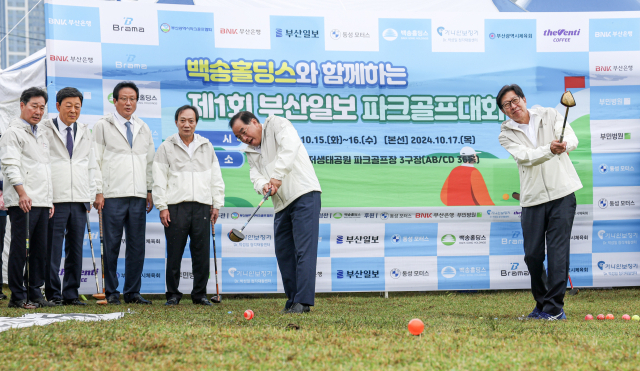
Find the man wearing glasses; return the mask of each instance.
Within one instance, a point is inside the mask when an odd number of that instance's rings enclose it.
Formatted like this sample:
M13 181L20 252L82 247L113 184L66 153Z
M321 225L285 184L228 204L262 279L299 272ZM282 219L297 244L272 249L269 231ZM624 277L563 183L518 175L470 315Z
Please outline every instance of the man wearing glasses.
M539 108L527 109L525 95L517 84L503 86L496 98L500 108L510 119L502 123L499 139L501 144L513 157L518 165L520 180L520 203L522 207L521 225L523 230L525 259L531 278L531 290L537 305L527 318L553 320L567 319L563 307L568 275L570 254L570 238L576 207L576 200L574 192L582 188L581 182L568 154L577 148L578 140L570 125L566 125L564 140L561 144L557 139L561 134L564 117L553 108ZM546 284L543 280L546 241L548 276Z

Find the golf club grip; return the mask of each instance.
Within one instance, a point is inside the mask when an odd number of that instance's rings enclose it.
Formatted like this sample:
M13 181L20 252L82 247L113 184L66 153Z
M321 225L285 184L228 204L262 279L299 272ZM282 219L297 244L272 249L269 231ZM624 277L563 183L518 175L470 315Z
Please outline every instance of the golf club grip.
M564 118L563 126L561 134L559 141L559 143L562 143L563 141L564 133L567 121L568 114L569 110L569 106L568 108L567 106L566 111Z
M266 194L264 196L260 203L259 203L257 207L248 219L240 230L241 231L243 231L250 221L254 216L263 204L271 194L271 190L268 190L270 191Z

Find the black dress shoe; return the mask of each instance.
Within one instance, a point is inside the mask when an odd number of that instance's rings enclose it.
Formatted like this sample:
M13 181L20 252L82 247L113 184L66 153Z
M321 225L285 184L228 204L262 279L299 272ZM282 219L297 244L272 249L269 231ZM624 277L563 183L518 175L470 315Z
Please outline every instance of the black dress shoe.
M0 292L0 300L8 299L6 298L8 297L4 294Z
M77 298L73 299L67 299L63 300L63 304L66 305L70 305L83 306L87 305L86 303L81 301Z
M310 306L304 304L298 303L294 303L291 307L287 312L287 313L292 314L300 314L310 312Z
M177 298L173 297L172 296L165 304L165 306L170 306L177 305L179 304L179 300Z
M142 304L150 305L153 303L150 301L145 299L139 294L134 294L128 299L129 300L125 299L125 303L129 303Z
M55 298L49 301L49 302L54 304L56 306L62 306L63 304L63 303L62 299Z
M284 314L288 313L291 307L287 307L286 304L284 309L280 311L280 314Z
M26 303L26 300L10 300L8 303L8 307L11 308L24 308L24 304Z
M114 295L116 294L109 296L107 299L108 304L116 305L120 305L121 303L119 299L119 295Z
M46 307L52 307L56 306L55 304L46 300L46 299L42 297L40 298L39 298L32 300L32 303L37 305L39 308Z
M199 305L212 306L214 305L206 298L204 296L203 298L193 301L193 304Z

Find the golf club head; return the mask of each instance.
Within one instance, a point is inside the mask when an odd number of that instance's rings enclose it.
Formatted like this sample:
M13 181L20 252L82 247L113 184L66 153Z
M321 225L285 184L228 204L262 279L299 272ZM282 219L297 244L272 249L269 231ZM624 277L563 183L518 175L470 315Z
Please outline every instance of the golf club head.
M106 299L106 295L102 293L98 293L91 295L97 300L102 300Z
M569 291L569 295L574 296L578 294L579 293L579 289L578 288L574 288Z
M210 298L210 301L217 304L220 303L221 303L221 298L218 296L214 296Z
M36 309L37 307L38 306L30 302L26 302L23 304L23 308L26 309Z
M102 305L108 305L108 304L107 300L99 300L95 302L97 303L95 304Z
M572 94L570 91L565 91L567 92L564 92L561 98L561 104L565 106L566 107L572 107L576 106L576 103Z
M234 242L240 242L245 239L245 237L243 233L236 229L232 229L228 234L229 239Z

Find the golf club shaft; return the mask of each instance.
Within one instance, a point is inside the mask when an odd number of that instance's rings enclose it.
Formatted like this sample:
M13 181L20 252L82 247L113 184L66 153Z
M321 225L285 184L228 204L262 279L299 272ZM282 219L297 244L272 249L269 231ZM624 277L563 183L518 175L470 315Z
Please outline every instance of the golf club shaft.
M216 286L216 291L217 299L220 300L219 287L218 283L217 268L217 255L216 251L215 232L215 226L212 218L211 220L212 235L213 241L214 261L215 278Z
M102 280L102 292L105 293L104 272L104 239L103 228L102 215L102 211L99 211L99 220L100 242L100 250L101 258Z
M566 125L569 109L569 107L567 107L566 110L566 114L565 114L563 126L561 134L559 141L561 144L563 141L564 133Z
M26 212L26 264L27 280L26 284L27 298L26 304L30 302L29 298L30 282L30 267L29 263L30 257L30 235L29 231L30 227L30 222L29 218L30 214L29 212L30 211Z
M91 232L90 228L90 224L89 213L86 213L87 224L88 234L91 252L92 260L94 271L96 286L97 293L101 292L100 291L99 286L98 280L99 282L96 264L95 260L95 256L93 248Z
M271 190L268 190L270 191L266 194L265 195L262 200L249 218L240 230L240 232L242 232L263 204L271 194Z
M568 277L571 289L573 290L574 287L573 286L572 281L570 275L568 275Z

